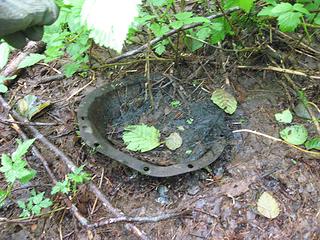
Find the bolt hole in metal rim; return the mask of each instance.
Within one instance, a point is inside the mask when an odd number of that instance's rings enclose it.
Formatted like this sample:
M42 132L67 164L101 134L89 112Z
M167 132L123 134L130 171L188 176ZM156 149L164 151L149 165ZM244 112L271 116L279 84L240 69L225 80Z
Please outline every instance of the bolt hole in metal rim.
M119 90L119 89L133 86L145 83L145 78L139 74L135 76L127 77L115 83L109 83L101 87L96 89L87 95L81 102L78 111L78 121L80 130L80 134L84 141L91 147L95 148L96 151L105 155L142 173L143 174L158 177L167 177L181 174L197 170L207 166L216 160L222 153L226 145L226 138L219 136L212 144L212 148L215 151L209 151L206 153L199 159L193 162L182 162L168 166L161 166L140 160L125 153L114 147L112 143L107 140L105 134L106 126L111 117L117 117L112 113L108 112L108 110L112 104L118 100L114 99L110 99L111 93ZM154 74L151 78L155 78L160 74Z

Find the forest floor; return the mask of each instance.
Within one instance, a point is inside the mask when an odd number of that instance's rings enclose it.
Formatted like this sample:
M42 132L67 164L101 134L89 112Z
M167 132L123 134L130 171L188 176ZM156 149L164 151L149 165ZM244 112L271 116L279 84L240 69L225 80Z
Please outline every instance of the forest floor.
M5 98L12 105L28 94L32 94L43 100L53 102L52 106L35 121L40 122L57 123L57 126L37 127L44 136L53 143L79 166L85 164L85 170L92 174L92 180L108 198L112 205L122 211L128 216L151 216L182 208L190 213L168 220L151 223L133 223L151 239L307 239L320 239L320 162L313 157L289 146L265 137L246 132L232 133L225 150L218 160L211 164L208 168L168 178L159 178L143 175L87 147L77 134L77 111L80 101L86 94L108 82L117 80L136 73L144 73L144 63L134 63L118 68L96 71L94 80L78 76L68 79L64 78L44 83L43 79L50 75L54 75L53 66L37 65L24 71ZM229 130L249 129L277 137L283 126L276 122L274 114L296 105L297 97L282 73L267 70L239 69L239 65L266 67L274 65L269 56L280 64L279 58L269 53L270 48L237 56L234 52L222 51L215 49L195 55L188 56L180 62L179 66L173 66L171 62L151 63L151 72L173 74L182 81L192 75L192 81L202 84L198 89L210 98L211 91L226 84L238 99L238 109L234 115L226 117L226 123ZM94 229L89 232L80 226L69 210L65 209L35 221L7 223L1 223L0 239L137 239L134 235L126 230L123 223L117 223ZM302 69L306 72L319 74L320 70L319 58L320 54L312 54L301 45L296 45L293 49L278 41L272 47L288 57L287 68ZM112 216L84 185L80 189L74 202L84 216L92 222ZM27 159L32 168L37 171L37 176L28 187L18 186L11 197L16 200L27 198L31 187L41 191L49 192L52 184L46 172L35 156L29 154ZM280 205L280 215L272 220L260 215L257 210L257 200L264 191L270 192ZM319 80L313 80L302 76L290 75L292 79L301 89L305 89L308 99L319 106L320 102L320 89ZM12 129L10 124L0 123L0 154L13 151L18 134ZM42 145L36 144L59 179L63 179L68 172L66 167L58 158ZM15 201L10 201L0 209L1 216L10 219L17 219L21 211L17 206ZM311 121L295 117L295 122L302 123L307 127L310 133L315 133L315 128ZM7 112L0 106L1 119L7 118ZM6 185L2 176L0 175L0 186ZM320 52L319 43L313 48ZM63 206L62 202L54 207ZM102 58L104 53L98 52Z

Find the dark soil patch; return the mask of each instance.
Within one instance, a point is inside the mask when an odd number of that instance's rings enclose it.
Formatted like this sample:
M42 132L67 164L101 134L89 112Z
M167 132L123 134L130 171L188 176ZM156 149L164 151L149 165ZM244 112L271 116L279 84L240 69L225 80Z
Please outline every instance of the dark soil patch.
M201 91L198 92L196 88L190 85L174 83L169 79L160 75L152 80L158 83L153 87L154 105L154 110L151 106L150 98L146 96L146 89L144 84L138 84L116 92L117 96L109 96L113 99L116 98L119 106L111 103L112 108L108 109L116 117L109 123L107 129L107 138L114 144L122 150L130 153L139 159L163 166L186 162L193 163L203 156L208 150L212 148L213 142L226 136L228 131L224 119L224 113L210 101L210 95ZM134 153L126 150L122 140L123 130L127 125L144 124L153 126L160 130L162 140L175 132L179 134L183 141L182 146L174 151L171 151L163 145L147 153Z

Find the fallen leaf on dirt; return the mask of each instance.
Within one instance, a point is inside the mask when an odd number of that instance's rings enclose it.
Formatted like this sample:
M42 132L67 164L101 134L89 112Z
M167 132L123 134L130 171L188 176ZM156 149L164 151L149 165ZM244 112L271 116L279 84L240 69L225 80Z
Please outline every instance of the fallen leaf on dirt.
M234 96L229 93L223 89L216 89L212 94L211 98L212 102L218 106L219 108L223 109L226 113L231 114L232 114L236 111L237 107L237 102Z
M278 202L275 199L272 195L267 192L264 192L260 197L258 200L257 205L257 209L260 214L270 219L276 218L279 215L280 211Z
M283 123L291 123L293 119L292 113L291 113L289 109L287 109L279 113L277 113L275 114L275 118L278 122Z
M175 150L179 148L180 146L181 148L182 143L182 139L180 135L178 134L180 133L175 132L173 133L171 133L167 139L166 137L165 144L170 150Z
M285 128L280 133L281 138L285 140L287 142L294 145L300 145L304 143L307 139L308 137L308 133L306 128L302 125L296 125Z
M17 102L17 109L20 114L26 117L30 120L36 115L38 114L52 104L48 101L44 102L39 101L39 100L36 96L32 95L28 95L21 99Z

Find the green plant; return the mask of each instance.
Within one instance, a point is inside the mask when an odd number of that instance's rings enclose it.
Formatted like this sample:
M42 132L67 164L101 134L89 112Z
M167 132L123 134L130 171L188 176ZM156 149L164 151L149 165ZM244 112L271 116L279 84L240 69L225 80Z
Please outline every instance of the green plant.
M6 93L8 91L8 87L5 85L5 81L12 80L16 78L16 75L9 77L5 77L0 75L0 93Z
M5 179L8 184L7 188L5 190L1 189L0 192L0 206L6 198L10 195L15 182L20 182L21 184L25 184L35 177L36 171L32 169L27 166L27 162L22 158L24 157L35 140L36 139L30 139L23 142L21 140L17 140L18 146L16 150L10 156L5 153L2 154L1 159L1 165L0 170L4 175Z
M31 196L28 198L27 202L22 201L18 201L18 205L22 210L22 214L21 212L20 217L25 218L35 215L35 216L40 214L42 209L50 207L52 205L52 201L48 198L44 198L44 192L38 193L33 189L31 192Z
M173 100L170 104L172 108L177 108L181 106L181 102L178 100Z
M314 13L310 13L310 11L318 10L320 6L320 1L313 1L309 0L303 1L298 1L294 4L287 2L282 2L278 3L277 1L273 0L269 0L265 1L268 5L261 10L258 14L258 16L264 16L273 17L277 18L277 20L280 30L284 32L291 32L295 31L297 27L301 24L305 24L305 18L312 22L310 23L320 24L320 17Z
M89 57L86 51L91 47L91 42L89 39L89 32L81 23L80 14L83 3L83 0L71 0L69 1L56 1L60 8L60 14L58 19L53 25L47 26L46 25L43 39L47 46L45 53L45 62L49 62L55 60L64 56L66 52L70 58L67 63L63 65L63 72L68 77L72 76L75 72L88 69L88 65Z
M80 166L80 167L74 170L74 172L70 173L66 176L65 180L61 182L60 181L56 183L56 185L52 188L51 193L53 195L60 192L61 193L67 194L71 191L75 194L79 185L84 183L90 179L90 175L87 172L83 171L84 166Z

